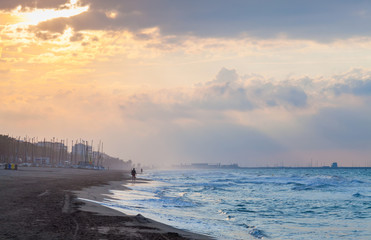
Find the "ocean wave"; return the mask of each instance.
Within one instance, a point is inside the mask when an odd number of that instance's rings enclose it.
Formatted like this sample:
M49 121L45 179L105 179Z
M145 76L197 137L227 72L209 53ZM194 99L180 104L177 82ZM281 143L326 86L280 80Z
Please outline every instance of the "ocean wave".
M199 205L199 204L195 202L190 200L185 197L179 196L181 197L167 197L163 196L160 198L156 198L144 200L148 203L151 204L160 204L164 207L168 208L169 207L180 208L195 207Z
M135 194L131 197L122 196L129 201L121 203L128 208L142 212L181 228L188 229L213 236L219 239L234 239L232 240L269 238L276 239L295 239L300 230L300 238L307 240L313 239L314 233L323 236L328 235L330 239L338 239L347 234L348 228L356 229L361 234L370 234L369 229L360 227L366 218L371 220L369 200L371 183L369 179L370 171L359 174L355 171L336 171L332 169L284 169L280 170L258 169L211 171L202 170L185 172L153 172L151 179L155 181L162 181L166 183L147 185L135 185L132 189L146 192L142 195L133 191L126 191L124 195ZM337 229L330 233L328 229Z
M260 230L256 228L255 228L251 230L250 229L249 234L255 238L260 239L265 238L263 237L267 237L267 236L264 231Z
M371 198L371 196L365 195L362 194L358 192L358 193L353 194L352 196L358 198Z
M236 210L237 212L252 213L256 213L256 211L247 209L248 208L237 208Z
M360 184L366 183L363 181L354 179L354 180L351 181L351 183Z

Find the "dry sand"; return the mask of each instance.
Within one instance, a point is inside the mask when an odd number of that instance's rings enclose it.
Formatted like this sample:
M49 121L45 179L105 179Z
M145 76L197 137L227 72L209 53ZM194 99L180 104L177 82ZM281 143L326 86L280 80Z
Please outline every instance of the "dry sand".
M122 190L127 189L123 185L129 178L129 173L120 171L98 171L77 169L33 168L21 168L17 171L0 169L0 239L104 239L159 239L212 239L209 237L196 234L174 228L157 222L139 215L135 216L130 216L92 202L78 200L76 196L97 201L103 201L103 194L109 194L109 189Z

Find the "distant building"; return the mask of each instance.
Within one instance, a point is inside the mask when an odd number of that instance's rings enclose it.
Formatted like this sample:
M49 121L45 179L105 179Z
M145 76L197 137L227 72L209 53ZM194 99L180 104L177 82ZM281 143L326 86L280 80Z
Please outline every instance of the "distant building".
M76 155L76 154L79 155L84 155L82 156L91 155L92 153L92 147L82 143L79 143L72 146L72 153Z
M67 151L67 145L66 147L63 143L59 142L48 142L44 141L42 142L38 142L36 145L39 147L44 147L52 149L57 151L58 150Z
M337 162L333 162L331 166L331 168L337 168L338 166Z

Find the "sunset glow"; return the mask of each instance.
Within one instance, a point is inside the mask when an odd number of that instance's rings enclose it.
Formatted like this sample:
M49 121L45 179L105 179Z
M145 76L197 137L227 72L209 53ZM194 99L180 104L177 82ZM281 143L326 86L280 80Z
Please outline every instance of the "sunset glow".
M89 6L78 6L78 0L71 0L71 2L62 6L58 9L31 9L29 8L23 9L22 6L19 6L11 12L11 15L17 18L19 22L18 22L17 26L37 25L39 23L58 18L66 18L78 15L89 10Z
M243 166L273 166L284 161L291 166L307 166L312 158L327 165L336 159L340 164L349 166L353 164L370 165L371 107L371 36L367 14L370 5L363 2L358 4L325 2L326 8L320 8L314 3L300 4L292 0L288 12L281 11L283 6L275 4L264 5L258 1L239 1L212 3L212 1L174 2L171 6L157 1L119 1L71 0L55 4L50 1L31 1L4 2L0 4L0 131L4 134L70 138L103 139L111 153L125 159L132 159L149 164L155 159L164 164L211 161L231 163L236 162ZM331 17L325 9L333 9Z

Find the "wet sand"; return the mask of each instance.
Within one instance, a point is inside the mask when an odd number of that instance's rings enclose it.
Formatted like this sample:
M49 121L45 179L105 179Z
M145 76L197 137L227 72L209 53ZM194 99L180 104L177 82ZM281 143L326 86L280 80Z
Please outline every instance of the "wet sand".
M134 216L128 215L89 201L84 201L79 198L101 201L109 194L109 189L123 190L127 188L121 185L130 180L128 172L116 171L99 171L76 169L32 168L24 167L17 171L0 169L0 239L104 239L159 239L212 239L208 237L177 229L144 217L140 215Z

